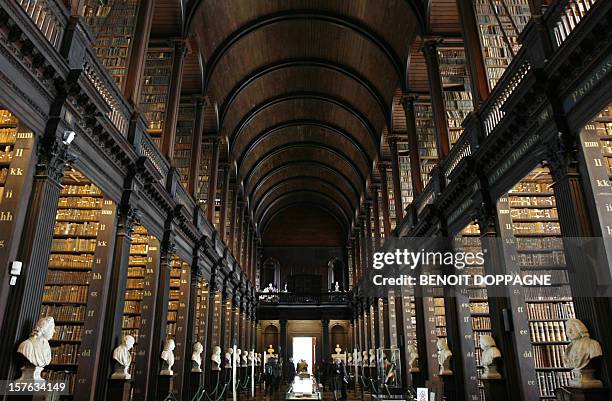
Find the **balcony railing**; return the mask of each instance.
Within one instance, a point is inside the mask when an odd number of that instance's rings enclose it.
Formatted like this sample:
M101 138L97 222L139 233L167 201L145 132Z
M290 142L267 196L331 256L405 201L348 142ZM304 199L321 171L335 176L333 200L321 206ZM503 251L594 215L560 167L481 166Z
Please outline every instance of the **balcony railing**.
M107 116L111 122L125 138L127 135L130 112L129 108L115 83L104 68L97 59L92 48L88 46L86 51L83 69L84 74L102 98L110 110L107 114Z
M58 50L61 42L62 36L67 24L67 17L63 15L62 8L53 0L17 0L17 2L30 18L53 47Z
M553 26L554 37L557 47L561 45L586 15L597 1L598 0L565 0L559 5L560 11L555 20Z
M344 292L325 292L318 294L298 294L287 292L279 292L275 293L265 292L259 292L257 294L260 305L341 305L347 305L349 300L349 295Z
M498 125L502 121L506 114L503 107L507 101L521 83L531 68L529 62L526 58L524 48L522 48L499 81L491 95L485 103L481 112L485 136L490 135Z

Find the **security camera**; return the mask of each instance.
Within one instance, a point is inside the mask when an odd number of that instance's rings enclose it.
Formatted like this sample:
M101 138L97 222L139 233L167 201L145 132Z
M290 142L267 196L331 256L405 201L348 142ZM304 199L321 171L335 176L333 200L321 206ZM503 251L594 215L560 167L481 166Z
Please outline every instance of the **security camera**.
M70 145L70 144L74 139L76 135L77 134L73 131L64 131L62 138L62 142L66 145Z

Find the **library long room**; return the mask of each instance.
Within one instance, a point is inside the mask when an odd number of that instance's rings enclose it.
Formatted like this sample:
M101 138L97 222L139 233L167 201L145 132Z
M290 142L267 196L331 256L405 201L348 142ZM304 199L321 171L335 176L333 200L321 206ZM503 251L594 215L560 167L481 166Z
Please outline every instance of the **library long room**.
M0 0L0 401L612 401L612 0Z

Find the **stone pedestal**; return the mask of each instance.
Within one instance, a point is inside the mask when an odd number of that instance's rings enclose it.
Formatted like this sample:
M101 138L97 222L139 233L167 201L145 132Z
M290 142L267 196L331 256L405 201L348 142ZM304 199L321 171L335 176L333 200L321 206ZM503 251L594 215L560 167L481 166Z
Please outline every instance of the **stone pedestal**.
M129 379L110 379L109 381L107 397L106 399L109 401L130 401L131 397L131 393L133 382L133 380Z
M508 401L507 396L506 390L503 379L483 379L482 381L484 385L485 397L487 401Z
M159 375L158 379L157 388L157 400L161 401L165 399L170 393L173 389L174 375L170 376L171 375Z
M556 389L555 393L557 401L608 401L609 399L608 394L609 396L610 389L606 388L596 388L588 389L582 388L564 387Z
M454 375L440 375L441 378L443 383L443 399L446 400L450 401L454 400L456 396L455 383L455 379Z

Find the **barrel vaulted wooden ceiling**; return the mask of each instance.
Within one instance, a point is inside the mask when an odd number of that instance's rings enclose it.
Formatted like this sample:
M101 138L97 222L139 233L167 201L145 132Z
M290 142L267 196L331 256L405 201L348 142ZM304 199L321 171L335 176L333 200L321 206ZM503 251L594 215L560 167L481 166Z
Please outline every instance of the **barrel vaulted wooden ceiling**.
M363 200L367 185L378 177L374 163L388 155L384 139L389 132L405 130L405 121L399 100L404 92L427 92L427 72L420 48L423 36L460 36L456 0L182 0L156 0L152 37L187 37L189 50L185 60L182 93L187 94L204 94L210 102L208 115L218 119L209 125L216 126L228 149L227 156L234 167L236 181L242 187L254 220L261 231L278 212L293 205L308 203L326 210L336 218L348 233Z

